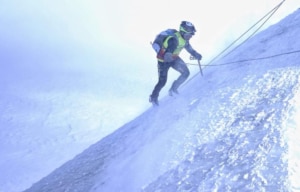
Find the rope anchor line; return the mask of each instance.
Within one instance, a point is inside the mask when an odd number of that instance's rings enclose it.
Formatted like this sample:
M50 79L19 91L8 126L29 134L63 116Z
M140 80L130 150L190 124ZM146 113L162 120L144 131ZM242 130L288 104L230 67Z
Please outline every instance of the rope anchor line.
M226 65L230 64L243 62L255 60L259 60L266 59L283 55L288 54L290 54L300 52L299 50L297 51L289 52L275 55L271 56L258 58L254 59L247 59L238 61L228 62L229 63L216 64L212 65L211 63L214 61L224 53L239 40L244 36L253 28L257 25L264 19L267 17L267 18L251 35L240 44L233 49L221 58L223 58L227 56L243 44L258 32L258 30L262 28L265 24L275 13L281 6L284 2L285 0L282 1L282 2L277 5L270 11L258 21L253 25L245 32L239 37L234 41L226 48L222 51L207 64L203 65L202 63L202 66L217 66ZM197 65L195 64L188 63L186 64L193 65Z
M296 50L294 51L286 52L282 53L269 56L262 57L251 59L247 59L230 62L217 64L213 64L207 65L209 64L203 65L202 63L202 66L217 66L228 65L232 64L245 62L249 61L262 60L268 59L276 57L281 57L279 56L287 55L291 54L300 53L300 50ZM186 64L193 65L198 65L196 64L188 63Z

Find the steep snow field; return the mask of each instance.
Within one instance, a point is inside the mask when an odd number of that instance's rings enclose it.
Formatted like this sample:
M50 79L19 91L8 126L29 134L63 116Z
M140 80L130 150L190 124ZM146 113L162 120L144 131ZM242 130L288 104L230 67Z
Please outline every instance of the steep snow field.
M179 96L162 98L160 107L150 108L143 113L114 132L93 145L30 187L26 192L65 192L69 191L126 192L143 191L147 192L162 191L166 192L203 191L300 191L299 179L300 143L298 138L300 127L299 121L300 55L300 27L300 9L277 24L272 26L255 36L229 55L204 68L204 77L198 74L193 77L181 88Z

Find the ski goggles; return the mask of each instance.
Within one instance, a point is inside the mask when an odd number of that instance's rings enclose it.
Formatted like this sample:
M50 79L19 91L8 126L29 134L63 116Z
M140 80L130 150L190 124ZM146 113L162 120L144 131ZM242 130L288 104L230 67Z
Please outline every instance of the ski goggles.
M183 33L194 35L195 34L194 31L188 31L186 30L182 27L180 27L180 31L185 32Z

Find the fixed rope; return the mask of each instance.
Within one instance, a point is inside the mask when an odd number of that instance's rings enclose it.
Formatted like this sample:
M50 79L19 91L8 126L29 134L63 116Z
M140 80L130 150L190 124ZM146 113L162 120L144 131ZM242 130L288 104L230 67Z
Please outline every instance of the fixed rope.
M300 50L296 50L294 51L286 52L282 53L269 56L262 57L250 59L247 59L235 61L223 63L217 64L200 64L203 66L217 66L228 65L238 63L246 62L250 61L261 60L268 59L281 56L286 55L298 53L300 53ZM194 64L188 63L190 65L196 65L198 64Z
M237 42L244 36L252 29L267 17L267 18L252 34L240 44L233 49L221 58L223 58L227 56L243 44L257 33L265 24L275 13L281 6L285 1L285 0L282 1L282 2L277 5L264 16L258 21L253 25L245 32L222 51L207 64L203 65L203 64L200 65L205 66L213 66L224 65L241 62L250 61L250 59L246 60L238 61L231 62L223 64L217 64L213 65L210 63L212 63L223 54L231 47ZM266 59L264 58L258 58L256 59L251 59L253 60ZM188 63L186 64L193 65L195 64ZM276 56L278 56L277 54ZM273 57L272 55L271 57Z

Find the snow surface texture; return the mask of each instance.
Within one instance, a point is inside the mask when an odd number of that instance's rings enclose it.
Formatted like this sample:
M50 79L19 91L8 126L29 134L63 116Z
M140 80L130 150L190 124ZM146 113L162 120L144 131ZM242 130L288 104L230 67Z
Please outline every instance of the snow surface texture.
M25 192L65 192L69 191L126 192L142 191L146 192L207 191L300 191L299 179L300 143L298 137L300 129L299 117L300 107L299 94L300 78L300 53L295 53L267 59L243 62L234 64L215 67L205 67L203 77L197 75L189 80L180 90L180 96L163 98L159 107L151 108L110 135L104 138L32 186ZM260 33L243 45L239 49L215 64L247 59L264 57L298 50L300 46L300 9L277 24Z
M24 132L2 129L0 137L9 139L1 140L0 183L0 192L22 191L28 184L27 178L36 178L36 183L25 192L71 192L76 191L85 192L89 191L104 192L129 192L142 191L146 192L205 191L300 191L300 176L299 172L300 154L300 143L297 137L300 132L300 123L298 119L300 112L300 53L295 53L267 59L243 62L215 67L205 67L203 77L196 75L181 87L179 96L162 98L160 107L151 108L113 133L93 145L39 181L42 176L39 170L42 166L45 173L53 171L53 160L58 168L68 157L56 159L50 156L52 151L48 148L40 151L40 147L55 145L64 139L53 135L59 134L59 126L52 122L67 121L63 119L56 119L55 113L72 113L67 106L78 105L83 108L88 105L99 106L95 98L84 101L77 101L70 93L66 104L60 93L61 86L53 93L39 97L34 93L26 98L18 98L21 107L14 116L7 116L13 109L9 103L11 95L2 98L1 117L9 125L16 123L15 119L27 120L33 127L45 127L41 131L41 137L31 138L29 133L25 131L31 127L23 127ZM299 50L300 44L300 11L298 11L254 37L230 55L213 64L264 57ZM23 99L34 101L39 98L48 98L47 102L52 102L67 107L64 111L49 111L42 100L37 106L32 107L50 113L42 125L36 124L39 112L29 114L30 118L21 118L30 105L37 105L36 102L22 102ZM73 140L85 142L98 139L96 134L94 138L85 138L85 133L80 134L74 133L74 126L85 126L84 121L91 117L86 115L82 110L78 116L83 117L82 124L68 125L70 134L82 136ZM35 147L13 154L6 151L26 142L29 147L32 141ZM42 157L40 163L31 165L32 155L38 151L44 156L49 157L52 161L45 161ZM30 166L30 173L27 167L9 166L20 162L20 158ZM55 151L68 151L73 149L63 146ZM96 133L97 122L88 121L94 125L95 129L87 130ZM17 171L23 175L14 175L14 171ZM8 138L22 138L16 141ZM70 82L69 86L74 86L74 82ZM85 145L77 145L83 149ZM50 143L45 146L45 141ZM16 183L14 177L18 178Z

